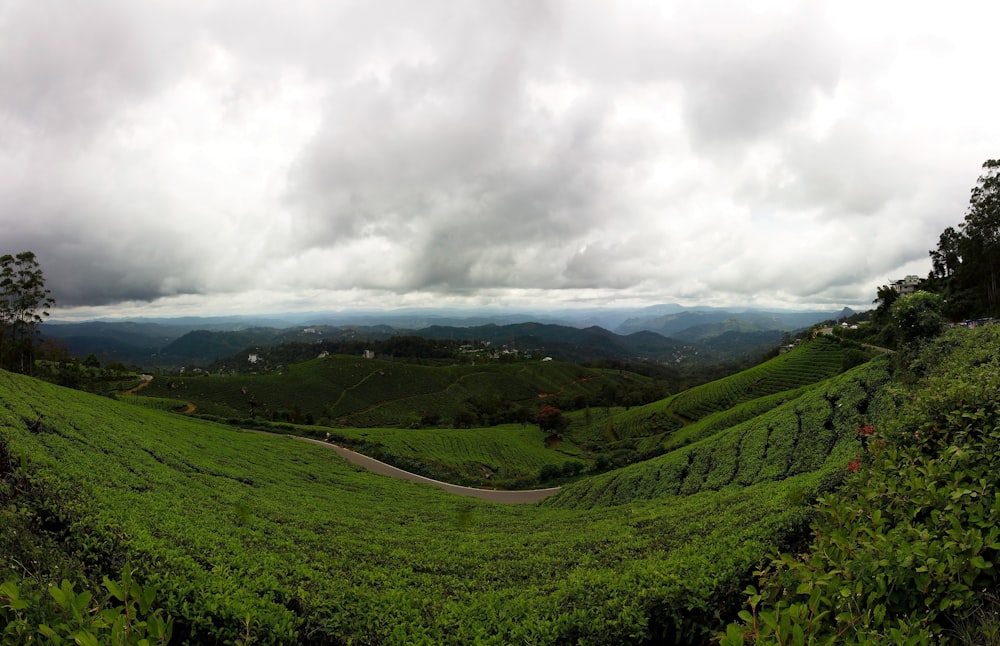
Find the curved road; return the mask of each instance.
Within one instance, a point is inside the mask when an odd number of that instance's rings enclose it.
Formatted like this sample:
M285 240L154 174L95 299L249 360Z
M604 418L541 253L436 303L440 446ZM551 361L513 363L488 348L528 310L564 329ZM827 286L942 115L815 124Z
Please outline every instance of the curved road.
M533 503L548 497L559 491L559 487L529 490L497 490L466 487L443 482L408 472L338 445L319 440L285 434L290 438L313 443L335 450L341 457L372 472L409 481L433 485L454 494L478 498L487 501L508 504L518 504ZM183 413L194 413L194 404L188 403ZM149 381L145 381L129 392L132 393L148 385ZM278 434L248 429L240 429L246 432L251 432L272 435Z
M372 472L409 481L434 485L450 493L478 498L487 501L508 504L520 504L536 502L552 495L559 491L559 487L529 490L495 490L466 487L443 482L408 472L338 445L319 440L286 434L286 437L302 441L314 443L334 450L343 458ZM262 431L250 431L268 434Z

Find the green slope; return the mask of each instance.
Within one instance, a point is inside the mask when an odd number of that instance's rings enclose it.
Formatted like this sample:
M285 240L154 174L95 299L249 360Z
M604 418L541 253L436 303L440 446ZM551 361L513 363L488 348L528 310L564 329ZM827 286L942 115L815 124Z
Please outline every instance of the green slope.
M376 476L349 466L328 449L287 439L247 433L166 412L137 407L0 372L0 440L34 487L30 498L16 491L2 499L3 513L12 517L26 509L47 522L27 526L39 541L52 540L72 551L91 581L130 558L142 579L159 587L162 605L176 618L175 634L180 642L234 641L248 633L260 643L639 643L647 640L702 644L739 602L739 593L766 551L805 532L807 501L826 475L824 470L803 471L817 461L785 451L787 461L734 480L757 484L712 488L707 467L701 479L653 494L639 486L638 471L626 470L618 486L644 493L623 496L565 493L551 506L502 506L451 496L430 487ZM4 533L0 576L32 581L22 570L25 539ZM18 466L3 473L10 483L23 476ZM660 464L660 479L670 471Z
M692 424L693 437L703 433L706 437L656 458L577 483L546 502L551 506L581 508L628 503L638 499L648 499L784 480L799 474L842 470L856 446L855 427L870 422L872 409L880 406L877 394L889 378L884 362L866 364L806 389L801 393L781 393L781 403L772 397L761 402L761 413L736 423L718 428L710 416L698 429ZM745 407L730 415L719 415L730 423L749 414Z
M546 434L534 425L504 425L488 428L458 429L354 429L348 428L330 429L333 441L349 444L355 450L413 472L440 480L462 485L508 489L539 486L538 478L542 469L547 467L561 471L568 461L582 471L591 461L589 455L567 440L556 443L547 442ZM323 437L325 430L299 427L299 432L318 438Z
M342 426L415 426L423 419L436 419L440 425L450 425L461 416L483 425L513 421L512 416L529 416L542 400L563 407L572 407L578 399L594 400L605 390L657 393L660 386L655 380L622 371L589 369L563 362L536 362L474 366L435 367L346 356L333 356L293 365L281 374L160 378L156 379L143 394L193 402L199 412L222 417L249 418L253 400L257 415L268 417L279 411L295 413L293 417Z
M852 355L857 356L860 351L831 337L820 337L803 344L791 351L743 371L690 389L659 401L626 409L599 409L574 414L570 435L579 446L594 451L637 450L643 455L657 454L680 447L716 431L754 417L777 405L800 396L806 389L841 372Z

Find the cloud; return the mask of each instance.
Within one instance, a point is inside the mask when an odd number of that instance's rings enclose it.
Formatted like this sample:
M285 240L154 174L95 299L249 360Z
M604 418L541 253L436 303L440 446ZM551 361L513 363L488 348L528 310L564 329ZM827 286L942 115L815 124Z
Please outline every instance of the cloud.
M684 116L695 145L708 147L746 144L789 128L807 117L819 94L831 92L837 84L840 66L840 47L825 18L822 3L798 3L785 10L760 12L743 3L712 1L686 4L673 19L668 36L675 43L673 55L677 62L676 75L685 88Z
M38 0L7 3L0 15L0 223L5 248L37 252L58 302L65 306L214 308L305 307L307 303L501 303L554 302L869 303L875 287L897 274L921 272L942 228L959 222L980 165L1000 143L993 117L1000 95L989 85L992 5L942 9L915 3L886 8L827 2L621 2L612 7L557 0L538 2L199 2L146 3L100 0L82 8Z

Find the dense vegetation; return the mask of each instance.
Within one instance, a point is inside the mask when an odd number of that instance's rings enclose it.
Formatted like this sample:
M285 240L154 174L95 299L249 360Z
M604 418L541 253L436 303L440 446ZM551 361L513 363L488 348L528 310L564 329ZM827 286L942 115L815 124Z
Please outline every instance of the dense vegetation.
M659 446L658 456L601 474L596 461L588 461L584 477L537 506L497 506L362 472L325 449L64 389L24 377L0 372L3 522L0 601L13 644L51 624L108 635L115 617L128 615L112 592L123 578L157 595L132 613L144 634L163 634L168 625L175 642L237 641L342 643L510 643L707 642L738 611L746 584L755 585L745 624L731 624L726 642L798 643L807 639L917 643L942 636L979 644L991 632L998 549L993 428L1000 424L996 400L1000 331L956 329L921 348L870 362L831 377L789 382L802 358L848 347L822 338L737 378L702 389L734 404L662 433L649 425L630 441ZM598 423L577 411L560 447L545 448L539 428L517 426L466 430L334 429L398 455L430 456L444 464L509 464L527 472L570 460ZM87 589L108 621L45 593L45 585L63 580L74 596ZM734 384L763 384L759 376L784 374L771 389L793 386L755 399L733 398ZM807 556L776 556L756 581L752 574L774 549ZM611 417L653 414L640 407L608 410ZM810 501L827 491L815 518Z
M745 623L731 625L724 643L874 643L915 644L926 643L995 644L1000 636L1000 497L1000 327L992 326L973 330L953 329L901 362L899 379L883 392L889 405L877 418L878 423L859 427L862 444L847 465L854 472L843 489L822 498L811 544L798 556L782 553L761 571L760 589L750 588L750 607L741 614Z
M983 173L971 193L969 207L964 220L957 229L949 227L940 235L937 249L930 252L934 267L924 288L942 294L946 315L953 320L971 319L1000 316L1000 160L987 160L983 166Z
M48 309L55 303L45 285L44 274L33 252L24 251L19 253L0 255L0 369L11 369L30 373L34 367L35 347L35 338L38 326L48 315Z
M541 506L503 506L455 497L432 488L376 476L345 464L330 450L280 437L253 434L148 407L139 407L0 372L0 429L8 459L4 477L5 542L0 574L32 599L33 618L63 615L58 608L45 610L41 589L64 578L114 610L114 599L99 582L106 574L116 579L128 562L143 585L156 590L156 604L171 617L175 642L256 641L263 643L511 643L703 642L721 628L720 617L734 616L750 574L768 550L799 543L804 535L812 496L837 482L857 445L854 430L877 400L868 386L886 378L884 361L802 387L795 401L769 400L755 423L752 402L737 406L743 425L703 427L684 449L637 465L578 481ZM574 429L568 428L561 446L546 448L540 429L514 427L461 431L364 430L387 450L433 456L441 462L501 465L528 472L573 461ZM6 617L31 628L29 609L6 608ZM833 399L845 403L832 418L825 412ZM582 409L577 431L589 429ZM794 358L780 358L779 365L795 366ZM795 352L820 352L807 344ZM610 408L611 416L632 412Z
M225 418L249 418L258 416L268 420L341 426L464 427L526 422L534 416L540 400L566 410L593 405L639 404L659 399L667 394L663 382L620 370L590 369L559 361L432 366L351 356L333 355L289 366L285 371L257 375L172 377L156 378L142 394L193 402L200 413Z

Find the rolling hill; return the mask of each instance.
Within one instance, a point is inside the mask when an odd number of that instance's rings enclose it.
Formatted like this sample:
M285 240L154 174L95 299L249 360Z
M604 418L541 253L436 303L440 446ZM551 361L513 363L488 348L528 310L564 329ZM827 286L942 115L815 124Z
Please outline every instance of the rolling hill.
M600 474L612 464L594 459L578 481L541 505L505 506L454 497L429 487L370 474L348 465L324 447L263 435L59 387L0 371L0 437L3 531L0 574L28 591L39 590L38 613L45 613L38 582L71 573L78 582L96 581L130 561L139 579L158 590L157 603L174 618L174 637L181 642L231 641L248 636L260 643L599 643L704 643L742 603L741 591L767 551L801 541L808 534L809 504L815 494L843 478L845 459L857 448L855 428L880 410L876 387L887 379L884 359L829 378L819 369L812 382L794 373L794 356L774 368L701 393L697 409L709 412L664 433L648 424L652 411L608 409L617 430L631 413L646 421L632 440L659 445L658 457ZM457 431L356 430L360 441L378 441L388 453L421 457L459 470L466 463L508 465L528 473L547 463L564 464L601 426L583 410L566 435L566 447L529 446L539 437L510 428ZM722 405L736 388L746 393L763 379L799 385L786 400L737 398L732 409ZM613 449L622 440L613 429L599 448ZM670 449L671 438L691 430L686 444ZM17 564L34 564L29 577Z
M666 394L664 385L654 379L619 370L593 369L556 361L433 366L338 355L326 357L292 365L282 372L228 376L159 377L142 394L177 400L178 406L191 401L200 413L225 418L249 418L258 414L264 418L298 422L307 420L340 426L465 426L527 421L533 414L540 401L570 410L588 401L613 403L614 398L629 398L637 402L650 401Z
M600 360L634 361L640 358L656 362L708 364L760 356L777 344L783 334L802 329L819 321L837 318L838 313L735 311L673 305L664 305L641 309L610 309L522 314L487 312L473 316L434 311L402 310L398 312L283 315L270 318L252 317L185 318L130 321L48 322L41 327L42 337L59 340L74 356L96 355L103 362L119 362L146 367L202 366L254 346L271 347L284 343L328 341L381 341L393 336L417 336L436 339L488 340L495 344L534 350L568 362L592 362Z

